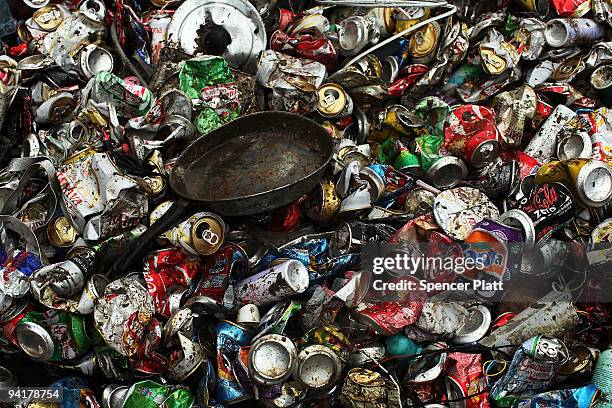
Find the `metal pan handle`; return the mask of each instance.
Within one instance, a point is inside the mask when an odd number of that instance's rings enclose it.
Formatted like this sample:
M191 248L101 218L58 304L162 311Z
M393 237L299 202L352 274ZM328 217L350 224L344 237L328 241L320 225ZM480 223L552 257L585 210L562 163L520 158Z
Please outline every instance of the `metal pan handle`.
M132 241L120 257L114 262L111 272L114 274L120 275L126 272L128 268L138 261L142 263L142 259L149 250L150 244L161 234L178 224L183 218L188 211L187 210L192 203L184 199L177 199L166 212L141 235L136 240Z

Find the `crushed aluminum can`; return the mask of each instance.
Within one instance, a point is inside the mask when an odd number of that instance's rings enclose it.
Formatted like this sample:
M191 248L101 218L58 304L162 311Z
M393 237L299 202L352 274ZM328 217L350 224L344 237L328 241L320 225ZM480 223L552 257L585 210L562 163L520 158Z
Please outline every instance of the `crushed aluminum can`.
M491 397L499 403L505 404L518 398L530 397L547 389L552 383L558 371L559 364L566 356L567 351L562 343L554 337L535 336L525 341L516 352L504 376L495 382L490 391Z
M592 73L590 78L590 82L592 86L601 96L604 101L608 104L612 99L612 65L601 65L595 69Z
M399 391L394 383L387 379L377 372L362 368L353 368L348 373L342 388L342 401L345 406L353 408L373 408L381 406L388 408L396 408L401 407Z
M300 34L292 37L281 31L275 31L270 38L271 50L282 52L292 56L305 58L319 62L323 64L329 69L333 69L337 64L337 56L335 47L329 38L310 35L308 34Z
M554 19L549 21L546 26L545 33L546 43L552 47L564 47L587 44L595 42L604 36L605 30L603 26L590 19L584 18L573 18L571 19Z
M604 206L612 199L612 170L608 165L603 162L589 159L573 159L564 161L552 161L545 164L539 169L536 175L536 183L560 182L566 186L577 200L587 206L596 208Z
M261 55L256 76L256 95L259 108L265 108L269 107L274 110L302 113L312 112L316 107L316 91L323 83L327 72L325 66L319 62L288 56L268 49Z
M552 0L550 3L559 16L564 17L582 17L590 11L591 7L591 2L584 0Z
M482 355L459 352L448 353L447 360L447 364L451 366L447 375L446 382L447 395L450 400L448 404L450 408L488 408L488 392L482 392L486 389L485 376L482 367Z
M339 256L358 251L362 245L371 242L384 241L391 237L393 230L387 225L382 223L374 224L354 221L341 224L334 233L330 242L330 253L334 256Z
M382 302L375 304L360 303L355 309L354 313L356 320L366 325L376 332L389 336L396 334L404 328L417 322L423 307L423 302L415 301L410 302Z
M71 217L71 223L76 226L85 239L96 239L109 237L137 224L147 214L147 201L144 192L135 180L121 171L112 160L108 153L97 153L92 149L87 149L72 156L65 160L57 169L56 176L61 188L63 201L66 206Z
M246 327L255 326L259 325L261 319L259 309L256 305L250 304L246 304L239 309L237 313L236 319L236 323Z
M92 343L85 333L84 318L61 311L49 310L43 313L33 312L27 313L19 322L15 331L19 345L30 357L37 360L58 362L76 359L84 354Z
M334 383L339 379L342 373L342 364L340 359L332 349L323 345L310 345L300 351L295 375L298 380L309 388L316 389L324 387Z
M435 342L423 349L429 353L419 358L409 360L407 371L402 385L421 400L426 403L430 403L438 399L441 395L438 385L441 381L441 375L449 353L442 351L448 347L446 343L442 342Z
M250 397L242 388L237 380L232 365L234 359L230 356L235 356L239 351L241 346L246 346L251 342L252 336L247 330L240 326L229 321L222 321L216 328L217 360L217 371L216 400L222 403L230 405L246 400Z
M318 99L317 110L324 118L342 118L352 114L353 110L353 102L350 96L341 86L331 83L326 83L317 90Z
M412 34L408 43L409 53L412 57L412 61L417 64L427 64L433 60L436 54L435 52L438 46L442 32L441 28L438 22L434 21L429 23L413 33Z
M380 39L380 32L372 19L359 16L353 16L342 21L338 26L338 37L339 51L346 56L352 56L356 55L364 49L369 44L376 44Z
M513 148L520 146L527 119L531 119L535 113L537 98L534 89L528 85L523 85L515 90L501 93L497 95L493 98L493 106L498 117L497 127L501 135L501 141L505 146Z
M511 318L505 325L498 327L485 337L479 343L487 347L501 347L510 346L522 343L528 339L541 333L546 333L550 336L561 336L567 331L573 328L577 323L577 316L576 309L569 300L571 296L566 292L551 292L543 297L533 304Z
M237 282L233 288L236 301L243 304L251 303L257 306L267 305L275 302L287 297L302 293L306 290L309 284L309 277L307 269L300 261L294 260L288 260L247 278Z
M460 157L465 161L475 167L480 168L492 161L498 156L501 150L501 135L496 126L495 112L491 109L475 105L462 105L450 113L446 120L444 134L445 132L445 144L442 146L452 154Z
M90 44L81 51L80 66L81 73L88 79L92 78L101 72L112 72L114 65L114 60L112 54L104 48L99 47L94 44Z
M561 228L573 218L573 201L569 190L561 184L557 183L546 183L537 186L532 192L527 202L518 209L512 209L500 215L498 221L516 228L520 229L525 243L526 249L529 250L537 243L544 242L550 238L552 234Z
M59 124L68 121L74 112L77 103L74 97L70 94L66 92L63 92L50 98L40 105L36 111L36 121L45 124Z
M354 351L349 354L349 362L353 365L357 366L361 365L365 363L373 363L374 361L378 361L384 358L386 354L386 349L384 345L372 345L360 348Z
M589 383L581 387L547 391L536 395L529 398L521 399L516 402L517 406L523 408L541 408L553 404L558 404L569 407L579 407L583 406L587 407L600 405L599 401L601 398L601 392L599 388L593 384Z
M223 56L233 68L240 69L246 72L254 71L258 55L266 49L267 40L265 26L257 10L250 2L242 0L204 1L189 0L182 3L174 13L168 29L167 39L168 43L176 43L180 49L190 55L201 53L210 54L208 47L216 45ZM227 44L206 44L214 38L219 38L211 35L211 33L220 30L225 33ZM210 27L201 31L199 27L206 27L210 19ZM212 31L213 27L218 29Z
M106 287L103 296L99 298L95 306L94 313L95 325L102 337L112 349L125 356L131 356L143 351L143 347L147 347L147 342L155 339L158 335L156 326L161 337L161 330L157 321L154 317L155 307L153 300L144 286L134 279L123 278L109 283Z
M485 218L497 219L499 215L499 210L489 200L483 193L476 189L467 187L460 187L453 189L444 191L436 196L433 211L436 220L442 229L452 238L458 240L465 240L474 226Z
M182 383L189 377L193 375L200 366L206 362L206 359L204 351L201 345L191 340L181 333L177 333L181 350L181 354L179 354L177 358L169 360L168 375L170 379L178 383Z
M257 384L268 385L280 384L289 378L296 369L298 357L298 353L294 344L288 337L275 334L269 334L257 338L251 345L248 356L248 367L251 377Z
M562 161L570 159L589 158L592 156L592 143L591 138L586 131L578 130L566 132L562 131L558 138L557 153L557 157Z
M47 225L47 235L50 242L54 245L58 247L68 247L72 245L76 241L78 233L74 227L72 226L67 218L63 216L58 217Z
M612 132L608 131L600 131L591 135L592 151L592 159L602 161L609 165L612 165Z
M153 101L153 94L148 88L133 82L122 79L110 72L103 71L96 74L91 92L91 98L98 103L114 105L118 115L126 118L130 118L146 114Z
M146 19L151 32L151 63L155 65L158 63L161 49L165 47L168 32L168 28L172 18L173 13L166 11L154 11L146 15Z
M612 349L610 348L601 353L601 354L597 360L593 373L592 380L593 384L601 388L602 392L607 395L612 392L612 382L610 381L612 378Z
M306 215L315 222L326 223L332 220L338 211L341 201L336 192L335 184L329 180L324 180L319 183L319 185L309 196L305 204Z
M450 342L454 344L469 344L474 343L484 337L489 330L492 318L490 310L485 305L477 305L472 307L467 308L469 314L466 318L463 325L457 330L455 336L450 339Z
M577 115L572 110L563 105L558 105L540 128L536 134L525 148L524 153L543 163L555 156L557 145L557 136L565 124Z

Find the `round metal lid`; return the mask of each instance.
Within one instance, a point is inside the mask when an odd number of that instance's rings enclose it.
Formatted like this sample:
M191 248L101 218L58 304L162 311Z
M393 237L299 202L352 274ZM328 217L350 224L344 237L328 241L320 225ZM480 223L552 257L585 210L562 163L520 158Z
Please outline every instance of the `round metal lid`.
M16 330L17 341L24 352L34 359L43 361L48 360L53 356L54 350L54 343L49 333L40 325L30 322L19 323Z
M318 345L311 345L300 352L299 356L298 375L300 381L312 388L320 388L326 386L340 374L341 366L340 360L334 352L326 346Z
M177 43L184 52L193 55L198 53L198 43L205 22L210 18L215 25L223 27L230 36L231 41L222 56L226 59L231 67L248 71L255 71L258 56L266 47L267 40L265 28L262 19L253 5L246 1L240 0L187 0L178 7L168 28L167 43Z

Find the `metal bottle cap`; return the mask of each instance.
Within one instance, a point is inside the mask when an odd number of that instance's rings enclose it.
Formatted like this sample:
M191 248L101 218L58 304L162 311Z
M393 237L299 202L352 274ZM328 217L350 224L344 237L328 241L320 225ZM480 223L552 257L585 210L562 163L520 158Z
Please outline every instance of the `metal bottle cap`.
M194 223L191 229L191 239L195 249L199 253L203 255L210 255L218 250L223 245L226 228L224 221L218 216L212 213L206 213L206 215Z
M524 211L517 209L512 209L500 215L498 222L521 229L526 248L526 250L531 250L535 244L535 227L533 222L529 216Z
M58 217L47 225L47 235L49 240L54 246L63 247L67 247L72 245L76 240L77 234L76 230L65 216Z
M463 325L459 330L454 338L450 341L455 344L464 344L473 343L479 340L485 336L491 324L491 314L488 308L482 305L478 305L475 307L468 308L470 314Z
M451 156L446 156L441 158L432 165L427 174L428 178L435 187L443 189L453 187L466 178L468 171L464 162L459 158Z
M249 370L254 381L261 384L268 385L278 384L284 382L294 372L297 362L297 350L294 344L288 337L275 334L269 334L259 338L253 343L249 352L248 359Z
M54 355L54 343L52 338L45 328L37 324L30 322L23 322L18 325L16 329L16 336L19 344L23 351L33 359L43 361L49 360Z
M485 140L477 146L472 154L471 159L471 163L474 167L479 168L494 160L497 156L498 157L502 149L501 143L496 140Z
M582 201L590 207L601 207L608 203L612 195L612 171L608 165L600 161L592 160L581 167L576 180L576 187Z
M348 96L342 87L333 83L329 83L320 87L317 91L318 100L317 109L320 114L325 117L334 117L339 115L344 110L348 103Z
M324 387L338 379L341 374L342 368L341 361L334 351L328 347L321 345L312 345L303 349L298 356L298 365L296 373L297 379L306 385L311 388L319 388Z

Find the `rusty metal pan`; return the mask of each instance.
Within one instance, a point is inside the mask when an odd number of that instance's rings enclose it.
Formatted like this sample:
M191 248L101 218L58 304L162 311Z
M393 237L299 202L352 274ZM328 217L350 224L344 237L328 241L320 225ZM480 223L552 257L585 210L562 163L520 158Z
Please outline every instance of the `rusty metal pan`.
M288 204L314 188L320 180L333 154L333 141L325 129L315 122L302 116L285 112L259 112L238 119L196 140L179 157L171 173L170 182L172 189L182 197L201 203L206 207L222 215L229 216L255 214Z

